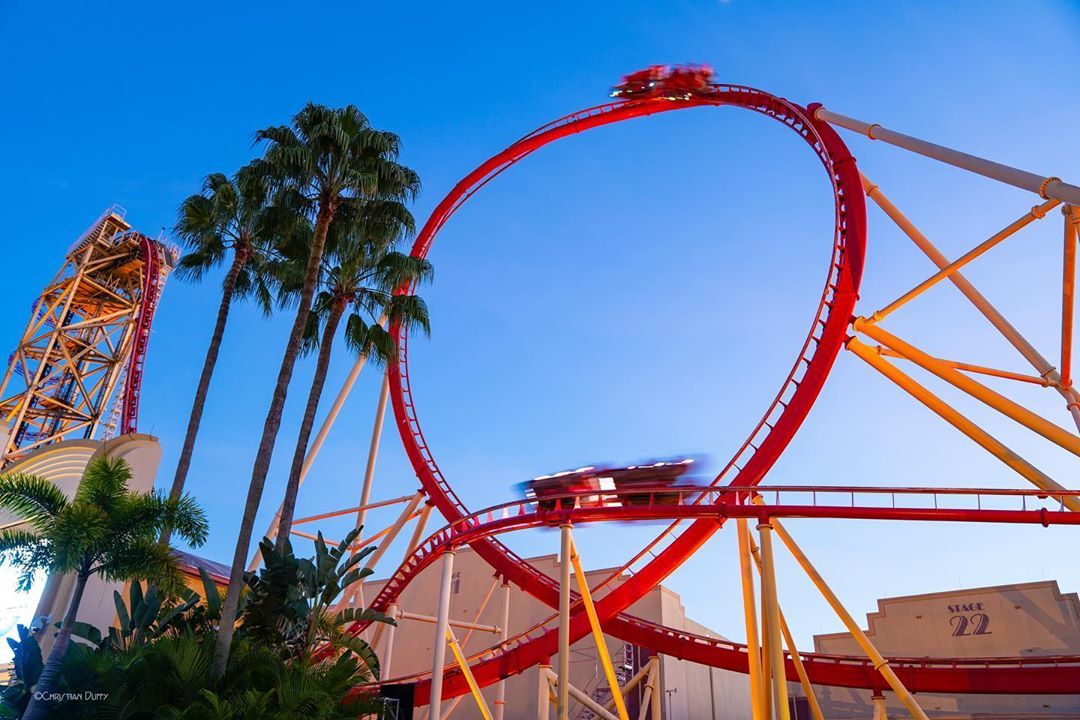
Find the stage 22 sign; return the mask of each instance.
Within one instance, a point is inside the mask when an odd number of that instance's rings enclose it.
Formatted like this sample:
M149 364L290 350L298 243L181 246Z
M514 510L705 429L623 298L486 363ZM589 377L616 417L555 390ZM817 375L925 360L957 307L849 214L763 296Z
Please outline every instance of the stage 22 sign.
M989 617L984 610L982 603L967 603L963 604L956 604L947 606L948 612L952 614L949 621L952 629L952 637L963 637L977 635L987 635L991 634Z

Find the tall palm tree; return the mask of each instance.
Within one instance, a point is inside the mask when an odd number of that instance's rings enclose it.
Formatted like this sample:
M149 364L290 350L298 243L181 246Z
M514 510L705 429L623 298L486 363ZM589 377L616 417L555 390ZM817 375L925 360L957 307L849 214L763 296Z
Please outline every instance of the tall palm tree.
M271 205L267 177L250 164L230 178L218 172L207 176L201 193L190 196L179 207L176 235L189 249L177 265L176 272L183 278L199 281L211 269L229 259L229 268L224 278L215 324L196 391L183 444L170 491L170 497L179 498L183 493L209 389L232 304L235 299L252 296L265 313L270 313L271 295L266 268L274 256L274 238L281 229L275 226L284 216ZM165 527L161 539L164 544L169 541L170 529Z
M355 106L333 109L309 103L294 117L291 125L267 128L256 133L256 140L267 142L267 150L259 165L276 181L281 203L313 219L313 230L296 313L286 345L253 468L231 568L230 577L215 652L214 670L220 675L226 667L237 614L252 530L261 499L292 375L316 289L329 227L340 209L365 200L380 199L409 200L419 191L419 178L413 171L397 162L401 142L395 134L372 129L364 115Z
M429 332L429 319L424 301L414 294L393 294L396 289L430 281L433 274L429 261L392 250L395 245L414 231L413 215L399 201L372 201L336 220L331 229L331 248L324 261L322 282L324 289L316 298L313 309L316 315L324 320L316 366L295 448L277 529L277 549L283 548L291 530L302 469L331 358L332 347L342 318L351 310L346 320L345 341L355 353L366 355L376 366L396 360L396 344L393 337L380 326L383 316L390 325L399 325L407 331L414 326Z
M21 568L20 589L28 590L36 573L44 569L51 573L74 572L75 584L71 599L29 705L23 716L24 720L40 720L48 716L61 666L70 644L73 628L88 579L97 574L110 581L151 580L164 589L176 589L182 583L180 572L170 548L158 541L159 534L167 525L192 546L200 546L206 539L209 530L203 512L189 495L171 499L155 493L140 493L127 490L132 471L124 459L102 456L91 460L71 501L55 484L38 476L18 474L0 476L0 507L22 519L27 527L10 528L0 532L0 558Z

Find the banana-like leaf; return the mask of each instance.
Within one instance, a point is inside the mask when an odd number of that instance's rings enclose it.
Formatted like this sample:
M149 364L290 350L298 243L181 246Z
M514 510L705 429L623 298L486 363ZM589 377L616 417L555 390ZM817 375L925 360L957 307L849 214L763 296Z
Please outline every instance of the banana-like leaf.
M118 625L126 632L131 626L131 621L128 612L128 608L121 595L118 591L114 591L113 596L118 618ZM138 583L133 583L133 586Z
M71 627L73 636L86 640L95 646L101 646L103 638L101 631L96 627L88 623L77 621Z
M205 569L201 567L199 569L200 576L204 590L204 598L208 610L214 618L220 614L221 606L221 598L216 584Z
M373 678L378 679L380 675L380 667L377 655L368 643L358 636L343 636L336 641L340 646L356 655L369 669Z

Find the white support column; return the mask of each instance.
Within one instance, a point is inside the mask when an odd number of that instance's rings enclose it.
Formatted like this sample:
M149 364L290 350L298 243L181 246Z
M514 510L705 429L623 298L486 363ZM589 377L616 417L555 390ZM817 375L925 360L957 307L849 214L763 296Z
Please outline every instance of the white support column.
M572 543L571 526L568 522L560 526L561 532L560 563L558 649L558 657L557 716L558 720L569 720L570 632L570 587Z
M502 608L500 642L505 643L509 636L509 621L510 599L511 588L509 583L504 577L502 580ZM494 720L504 720L504 715L506 691L506 681L504 677L497 682L494 704Z
M360 503L361 509L357 512L356 527L363 527L366 517L366 510L365 506L369 503L376 462L380 445L382 431L384 423L389 391L389 379L388 374L384 374L369 449L369 453L362 484Z
M395 540L402 528L415 513L417 507L424 497L423 491L418 491L406 505L402 512L389 529L375 550L364 565L365 569L373 569ZM345 589L338 607L348 607L357 604L363 605L363 581L358 581L350 587ZM358 546L352 550L351 555L355 555L362 548Z
M1064 182L1059 178L1036 174L955 150L887 129L876 123L869 123L832 112L820 106L814 113L814 117L840 127L865 135L869 138L887 143L985 177L1035 193L1046 199L1056 199L1080 206L1080 187Z
M367 360L366 352L358 357L344 383L327 415L307 451L299 478L299 485L303 484L312 465L326 439ZM275 540L280 520L281 505L271 522L264 536ZM261 553L257 548L247 569L251 572L257 570L261 562ZM381 412L376 424L381 434L381 415L385 410L385 402L381 396L380 401ZM374 463L369 455L369 466L373 471ZM385 325L385 315L380 321L380 325ZM388 387L384 379L384 389ZM366 504L366 498L360 505ZM377 440L372 443L377 446Z
M442 714L442 690L449 621L450 604L453 574L453 567L455 552L451 550L447 550L442 553L442 571L435 637L433 656L430 700L429 704L430 708L429 720L441 720Z
M551 676L551 668L549 664L543 663L538 665L538 684L537 707L537 720L550 720Z
M430 500L427 499L419 517L412 536L404 554L403 560L412 555L416 550L423 538L423 533L433 508Z
M383 678L391 677L391 665L394 645L396 625L387 625L385 636L385 643L383 651L383 659L381 664L382 674ZM392 603L388 608L387 616L396 621L398 616L398 606Z

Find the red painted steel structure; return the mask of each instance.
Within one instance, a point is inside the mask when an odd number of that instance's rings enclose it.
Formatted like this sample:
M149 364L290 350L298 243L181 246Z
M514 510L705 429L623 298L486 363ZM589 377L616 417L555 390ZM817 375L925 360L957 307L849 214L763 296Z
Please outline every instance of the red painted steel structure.
M469 197L509 167L535 151L563 137L610 124L672 110L728 105L757 112L784 124L804 139L823 165L835 199L835 230L826 282L810 332L789 375L756 428L715 481L750 487L760 482L798 430L814 402L843 343L861 279L866 245L865 207L859 174L853 157L832 127L812 117L812 110L756 89L734 85L714 85L706 92L675 100L661 97L611 103L578 112L541 127L479 166L453 188L431 215L414 244L412 255L426 257L440 229ZM408 379L408 333L392 328L399 341L399 361L390 368L390 392L396 420L407 453L422 484L435 506L452 523L468 512L439 469L423 435ZM597 612L604 623L613 619L677 568L720 528L720 523L710 518L696 520L642 569L597 603ZM478 537L469 545L508 580L551 607L557 606L558 585L496 540ZM554 653L557 639L553 631L523 643L496 661L481 662L472 670L482 686L537 663ZM444 685L446 698L468 691L461 675L449 674ZM578 611L572 621L571 636L575 641L590 632L586 616Z
M678 97L655 95L606 104L571 114L539 128L480 165L453 188L433 212L416 240L411 254L425 258L442 227L471 196L505 170L537 150L564 137L606 125L671 110L729 105L754 111L784 123L806 141L821 161L834 193L835 229L826 283L810 331L794 365L764 416L712 484L749 487L759 484L797 432L816 399L845 340L861 280L866 247L866 213L860 177L854 158L831 126L813 116L818 105L803 107L754 88L720 84ZM679 517L677 523L607 579L622 575L622 581L595 604L606 633L661 653L717 667L748 672L746 646L677 631L627 615L623 611L669 575L721 527L725 519L743 512L757 518L762 509L727 505L723 495L715 495L707 506L648 511L597 509L572 513L574 522ZM1080 657L959 660L890 659L892 666L910 691L954 693L1072 693L1080 684ZM404 447L427 495L451 525L470 522L470 513L442 474L422 431L409 379L408 334L398 327L399 361L389 369L391 401ZM500 528L550 520L536 517L483 524L473 520L470 531L446 536L443 550L466 542L505 579L554 609L559 604L557 583L523 560L492 536ZM1025 510L1006 512L976 509L977 518L961 511L791 506L780 505L763 512L803 516L972 521L1034 522L1076 524L1070 515ZM541 624L503 643L500 649L469 658L476 681L483 686L548 660L557 649L557 631ZM812 683L882 690L884 681L867 659L809 654L803 658ZM453 667L444 671L443 698L469 692L464 677ZM589 623L579 604L575 604L570 626L571 643L590 633ZM391 580L375 607L387 606L405 585ZM429 680L418 675L417 705L429 702ZM668 546L655 551L682 519L692 521ZM400 570L406 574L418 571L426 561L415 555ZM647 552L654 556L643 567L625 576L631 564L644 558ZM788 678L796 681L795 669L788 661ZM431 546L426 560L437 557Z
M141 308L137 318L132 350L128 360L127 376L124 387L124 395L120 400L122 407L120 434L137 432L138 412L142 378L153 320L162 289L164 256L168 251L161 243L146 237L142 237L141 246L145 268Z
M629 495L641 496L641 489L604 493L614 501L605 506L575 506L553 510L541 510L534 501L510 502L467 515L431 535L408 557L369 605L384 613L406 587L448 549L506 533L538 527L605 522L698 518L718 523L732 517L844 519L1080 525L1080 514L1064 510L1063 496L1080 497L1080 490L1051 496L1039 490L998 490L905 488L770 487L763 489L726 487L717 489L681 488L681 503L626 505L619 501ZM1061 657L960 659L890 658L890 664L910 691L918 692L966 692L992 694L1072 694L1080 684L1080 657ZM727 670L748 672L748 655L746 645L669 629L622 614L605 623L605 630L625 640L671 656ZM883 691L887 689L870 659L805 652L799 654L812 683ZM750 502L755 495L765 497L798 496L800 503L756 505ZM513 639L517 645L495 659L513 663L516 649L530 642L528 632ZM428 702L424 674L388 681L392 682L421 681L418 702ZM941 507L938 499L947 499L953 504L968 498L970 507ZM1010 500L1018 507L1000 508L986 507L987 502ZM922 506L895 507L897 499L924 501ZM789 680L799 681L792 661L786 660ZM567 494L553 497L575 501L588 493ZM866 501L891 497L893 507ZM486 650L469 658L474 661L492 653Z

